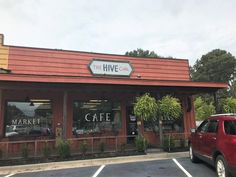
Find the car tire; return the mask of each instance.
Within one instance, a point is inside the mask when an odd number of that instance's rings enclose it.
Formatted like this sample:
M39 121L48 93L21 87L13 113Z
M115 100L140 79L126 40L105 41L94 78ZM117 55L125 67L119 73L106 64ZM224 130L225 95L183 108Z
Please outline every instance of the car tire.
M228 169L227 164L223 156L222 155L218 155L216 159L215 165L216 171L218 177L231 177L231 176Z
M195 156L197 155L194 154L193 148L192 150L192 146L190 143L189 148L189 154L190 160L194 163L195 163L199 162L199 158Z

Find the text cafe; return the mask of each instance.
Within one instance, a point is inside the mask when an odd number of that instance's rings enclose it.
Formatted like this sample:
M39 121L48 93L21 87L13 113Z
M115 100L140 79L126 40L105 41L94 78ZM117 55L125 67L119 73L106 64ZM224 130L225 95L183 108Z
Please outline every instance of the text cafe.
M120 55L62 50L3 45L3 35L0 35L0 129L0 142L9 141L47 139L51 139L59 137L67 139L72 138L95 137L107 137L120 136L125 137L132 136L137 134L137 122L138 118L133 113L133 108L137 97L147 93L159 100L166 95L170 95L179 99L182 107L182 113L178 120L163 120L163 133L189 133L189 129L195 127L195 120L193 100L193 95L201 93L215 93L217 90L227 88L227 84L221 83L191 82L190 78L189 65L188 60L184 59L151 58L133 57ZM152 122L144 121L141 126L141 130L152 146L159 146L159 141L158 126L153 126Z

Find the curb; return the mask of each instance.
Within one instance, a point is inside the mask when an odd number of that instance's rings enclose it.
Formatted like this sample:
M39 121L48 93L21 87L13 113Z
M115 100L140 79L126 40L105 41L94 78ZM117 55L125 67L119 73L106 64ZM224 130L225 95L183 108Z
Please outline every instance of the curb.
M184 157L188 157L188 152L184 152L170 153L163 152L161 153L149 153L145 155L129 156L121 157L105 158L97 159L81 160L69 161L59 162L55 162L36 164L24 165L10 166L0 167L0 175L10 174L14 173L23 173L30 172L45 171L63 169L75 168L84 167L97 166L114 164L118 164L136 162L149 161L165 159L179 158Z

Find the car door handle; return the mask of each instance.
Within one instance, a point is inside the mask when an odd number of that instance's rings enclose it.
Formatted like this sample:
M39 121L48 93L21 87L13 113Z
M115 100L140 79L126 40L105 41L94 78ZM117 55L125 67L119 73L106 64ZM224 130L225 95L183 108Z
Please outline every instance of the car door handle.
M213 140L216 140L216 137L212 137Z

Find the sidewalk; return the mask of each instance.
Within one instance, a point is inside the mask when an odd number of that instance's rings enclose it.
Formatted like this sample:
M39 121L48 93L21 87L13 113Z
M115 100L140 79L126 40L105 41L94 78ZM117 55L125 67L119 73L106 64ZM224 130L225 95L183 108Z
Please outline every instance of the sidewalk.
M155 153L149 153L145 155L129 156L118 157L108 158L95 159L83 160L68 161L62 162L41 163L39 164L21 165L13 166L8 166L0 167L0 175L4 175L13 173L17 173L41 171L53 170L62 169L75 168L82 167L97 166L114 164L129 163L133 162L150 161L155 160L168 159L184 157L188 157L188 152L180 152L172 153L162 152L159 152Z

